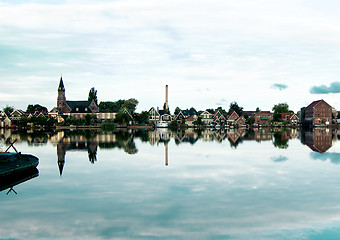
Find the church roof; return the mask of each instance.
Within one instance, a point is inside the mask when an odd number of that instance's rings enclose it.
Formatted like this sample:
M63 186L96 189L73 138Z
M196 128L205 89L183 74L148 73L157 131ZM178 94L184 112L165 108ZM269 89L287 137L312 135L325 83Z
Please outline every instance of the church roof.
M66 103L71 109L71 113L91 113L91 109L89 108L92 102L92 100L88 101L66 101Z

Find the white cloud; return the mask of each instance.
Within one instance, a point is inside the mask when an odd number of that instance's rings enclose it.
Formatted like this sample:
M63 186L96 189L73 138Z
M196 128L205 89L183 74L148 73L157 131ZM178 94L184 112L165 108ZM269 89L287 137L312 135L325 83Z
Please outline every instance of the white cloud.
M337 65L339 53L337 49L340 38L340 18L332 6L337 3L329 2L329 8L319 6L314 3L302 1L229 1L171 1L163 2L152 0L142 1L131 0L127 1L69 1L51 4L26 3L22 4L0 3L0 45L7 49L8 59L6 67L0 67L0 73L8 79L25 83L26 76L37 75L48 78L55 77L55 85L50 85L48 91L55 90L60 73L64 73L67 84L79 85L84 81L90 83L83 88L110 86L114 78L116 87L109 96L106 89L98 89L98 98L115 100L115 94L122 98L134 96L138 97L141 109L147 109L152 101L146 93L141 94L138 88L130 87L135 85L146 87L152 92L158 91L163 92L163 87L167 82L174 91L172 101L174 105L190 104L198 109L205 108L208 102L214 103L220 99L229 97L243 103L244 109L267 108L273 105L271 91L263 93L264 89L278 82L284 82L291 87L285 91L284 102L291 100L295 111L302 107L303 102L295 97L302 91L307 91L306 99L310 101L314 98L308 91L311 86L333 81L340 73ZM179 89L192 90L210 88L212 93L206 96L190 94L190 99L179 93ZM80 88L68 93L68 97L87 95L87 90ZM56 103L39 97L40 104L52 107ZM330 96L330 104L336 104L336 97ZM3 99L0 104L5 106L9 99ZM153 106L164 104L160 102L154 102ZM20 56L12 49L20 50ZM76 90L85 92L76 94ZM84 71L91 74L83 75Z

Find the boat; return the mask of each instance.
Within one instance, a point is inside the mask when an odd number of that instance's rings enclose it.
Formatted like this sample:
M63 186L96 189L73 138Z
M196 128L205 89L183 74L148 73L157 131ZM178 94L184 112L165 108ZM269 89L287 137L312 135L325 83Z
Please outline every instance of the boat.
M38 165L40 160L36 157L32 155L28 154L23 154L19 152L0 152L0 177L18 173L27 171L35 169Z
M156 127L159 128L168 128L168 123L165 121L159 121L156 123Z

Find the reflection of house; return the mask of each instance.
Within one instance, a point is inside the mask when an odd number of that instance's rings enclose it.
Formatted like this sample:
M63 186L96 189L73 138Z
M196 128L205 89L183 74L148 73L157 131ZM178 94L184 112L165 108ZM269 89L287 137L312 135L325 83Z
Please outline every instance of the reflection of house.
M254 132L254 140L259 141L271 141L273 137L273 135L270 128L264 128L262 129L256 129Z
M305 144L314 151L316 152L323 153L327 151L332 145L332 132L327 129L325 129L315 128L314 131L305 133Z
M323 100L319 100L313 102L304 109L304 120L309 123L313 125L327 125L331 123L332 123L332 108L328 103Z
M239 128L241 129L234 129L228 130L227 134L228 136L229 141L233 142L234 143L236 142L245 135L245 129L243 128Z

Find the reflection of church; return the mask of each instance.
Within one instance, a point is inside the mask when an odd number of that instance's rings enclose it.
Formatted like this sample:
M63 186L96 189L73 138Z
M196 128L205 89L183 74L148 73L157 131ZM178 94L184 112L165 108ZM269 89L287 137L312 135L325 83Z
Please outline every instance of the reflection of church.
M60 175L62 175L63 169L65 164L65 160L66 152L69 151L87 151L88 153L88 157L90 162L93 163L98 160L97 159L97 154L98 142L94 139L88 139L83 136L76 136L72 137L65 137L61 139L60 140L57 144L58 166Z

